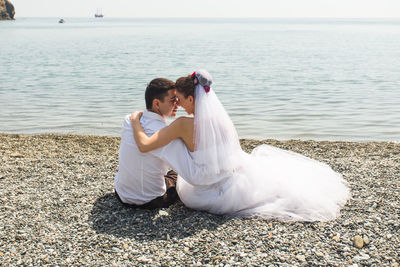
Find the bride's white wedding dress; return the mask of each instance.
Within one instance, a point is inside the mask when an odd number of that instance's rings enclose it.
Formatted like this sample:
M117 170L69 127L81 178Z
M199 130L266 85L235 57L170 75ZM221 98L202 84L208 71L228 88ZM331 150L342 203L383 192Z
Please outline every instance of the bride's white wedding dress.
M266 145L260 145L250 154L243 152L236 154L238 165L236 170L224 172L213 176L216 182L211 184L202 184L203 175L196 175L201 180L191 179L189 183L179 176L177 184L177 191L183 203L190 208L208 211L217 214L227 214L235 216L258 217L276 219L286 221L326 221L335 219L339 214L341 209L350 197L349 190L341 175L335 172L327 165L296 153Z
M184 176L178 178L177 191L183 203L190 208L208 211L212 213L239 216L270 218L287 221L295 220L304 221L326 221L334 219L339 215L341 209L350 197L350 192L346 182L341 175L333 171L328 165L306 157L300 154L266 145L262 145L254 149L252 153L248 154L241 150L237 134L232 122L212 89L207 93L202 85L201 79L212 80L208 73L204 71L197 75L200 81L195 90L195 110L194 123L196 152L180 153L181 160L174 162L172 166L179 174Z

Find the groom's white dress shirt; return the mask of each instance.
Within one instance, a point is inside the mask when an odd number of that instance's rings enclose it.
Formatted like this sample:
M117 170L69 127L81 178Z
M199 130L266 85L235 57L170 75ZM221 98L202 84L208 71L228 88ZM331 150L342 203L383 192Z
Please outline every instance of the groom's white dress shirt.
M194 163L191 153L181 139L175 139L165 146L146 153L141 153L138 148L134 140L133 131L129 115L124 118L122 129L121 141L119 153L119 169L114 181L115 188L122 201L126 203L140 205L144 204L162 195L166 192L166 188L164 176L170 166L179 174L178 179L184 179L189 183L195 185L209 185L209 179L204 179L210 175L207 166L199 166ZM144 111L140 121L145 133L150 136L167 125L165 121L160 115L153 112L148 111ZM220 180L216 178L213 182L214 183Z
M114 185L117 192L123 202L131 204L142 205L162 195L166 192L166 186L164 177L169 166L165 161L157 157L160 149L145 153L140 152L135 142L130 117L128 114L124 120L122 128L121 141L119 152L119 169L114 180ZM140 121L145 133L149 136L166 126L166 122L161 116L156 113L148 111L144 111Z

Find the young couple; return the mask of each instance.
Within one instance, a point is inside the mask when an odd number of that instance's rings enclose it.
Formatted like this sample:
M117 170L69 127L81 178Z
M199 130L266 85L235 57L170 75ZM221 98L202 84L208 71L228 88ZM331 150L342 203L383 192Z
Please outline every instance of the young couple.
M145 95L147 111L135 112L125 117L119 154L119 169L114 182L117 197L124 205L147 208L167 207L179 199L188 207L213 213L235 216L257 217L287 221L326 221L335 219L350 196L349 188L341 175L335 172L327 165L296 153L265 145L255 148L251 154L242 151L235 128L229 116L211 87L212 81L211 75L207 71L201 70L187 76L179 78L175 83L166 79L155 79L148 85ZM164 118L175 116L178 105L194 117L180 117L167 126ZM167 172L168 168L175 170Z

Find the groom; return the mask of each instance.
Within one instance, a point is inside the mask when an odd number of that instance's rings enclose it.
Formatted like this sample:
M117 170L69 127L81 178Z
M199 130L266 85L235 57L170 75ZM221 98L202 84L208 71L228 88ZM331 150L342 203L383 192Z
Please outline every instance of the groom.
M116 197L123 205L136 208L143 208L150 209L167 207L175 202L179 199L175 189L176 185L177 176L176 172L172 171L167 172L169 165L163 160L157 157L152 153L141 153L138 148L135 142L130 117L130 115L126 115L122 127L122 133L119 154L119 169L114 180L115 192ZM170 117L175 117L178 106L174 81L162 78L158 78L151 81L147 87L145 93L146 111L144 111L140 121L143 128L149 137L159 130L166 126L165 118Z

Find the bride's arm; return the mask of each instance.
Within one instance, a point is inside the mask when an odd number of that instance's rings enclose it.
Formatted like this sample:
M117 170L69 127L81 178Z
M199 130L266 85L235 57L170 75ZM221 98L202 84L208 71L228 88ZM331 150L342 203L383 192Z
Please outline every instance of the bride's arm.
M183 121L178 118L178 119L173 122L169 125L160 130L155 133L150 137L147 136L140 123L140 118L143 112L135 112L131 114L131 119L134 136L137 145L140 152L147 152L164 146L174 139L182 137L181 136L183 125Z

